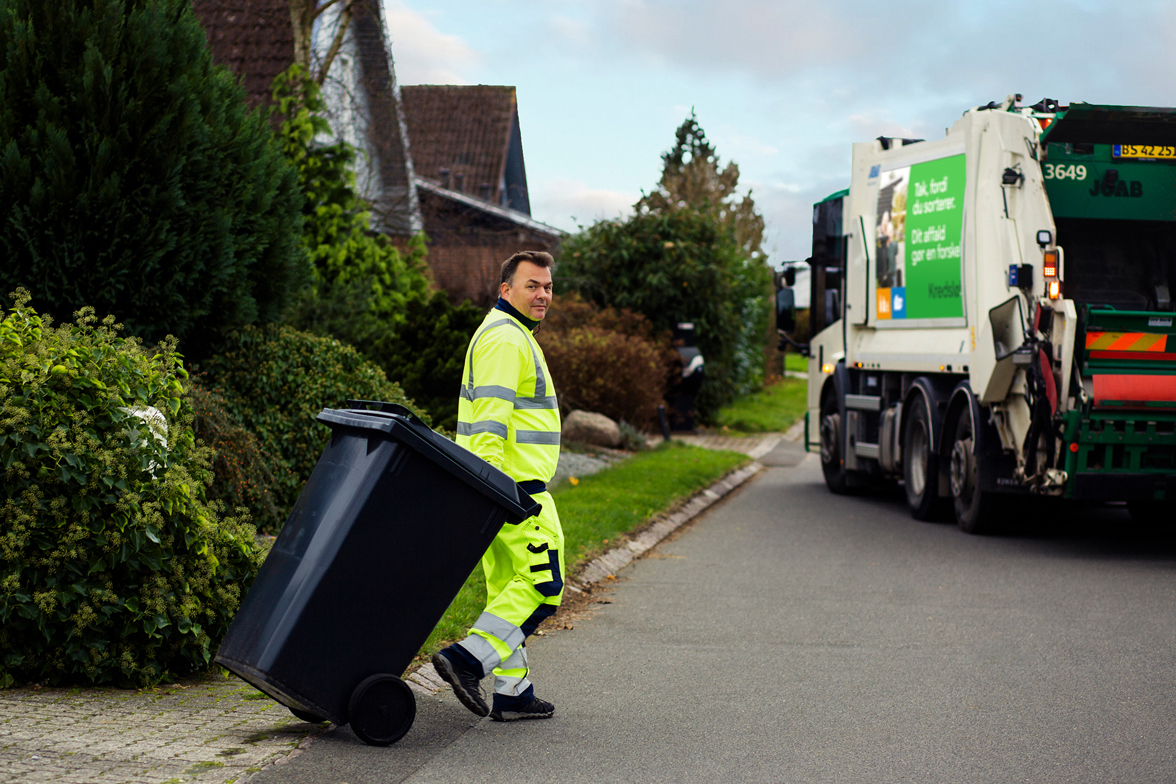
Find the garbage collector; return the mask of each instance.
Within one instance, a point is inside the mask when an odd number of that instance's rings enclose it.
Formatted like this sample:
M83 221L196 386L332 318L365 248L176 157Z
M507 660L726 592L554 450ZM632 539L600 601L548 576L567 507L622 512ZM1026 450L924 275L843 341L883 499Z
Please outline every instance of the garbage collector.
M552 302L552 255L543 252L525 251L514 254L502 264L498 302L472 336L466 355L459 401L457 442L512 477L543 506L540 514L517 525L504 525L481 561L487 582L487 606L465 639L434 654L432 661L440 676L451 685L458 699L475 714L499 721L550 718L555 706L536 697L529 678L525 639L560 606L563 590L564 551L562 531L553 498L545 486L553 478L559 457L561 422L552 380L541 349L533 334ZM492 671L495 676L492 706L486 704L479 682Z

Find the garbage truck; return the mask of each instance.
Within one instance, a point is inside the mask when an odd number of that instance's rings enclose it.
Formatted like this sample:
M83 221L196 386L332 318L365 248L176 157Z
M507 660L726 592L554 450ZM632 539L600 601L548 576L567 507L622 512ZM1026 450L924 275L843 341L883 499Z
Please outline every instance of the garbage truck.
M883 138L853 145L850 186L814 205L810 287L810 341L794 341L794 274L782 275L777 294L777 324L783 343L801 344L809 359L805 449L819 452L827 489L842 494L887 481L901 481L912 516L927 520L953 515L966 533L995 533L1028 496L1056 500L1029 504L1034 510L1063 500L1125 503L1136 520L1176 524L1176 334L1173 290L1176 285L1176 109L1043 101L1029 107L1016 95L966 111L938 140Z

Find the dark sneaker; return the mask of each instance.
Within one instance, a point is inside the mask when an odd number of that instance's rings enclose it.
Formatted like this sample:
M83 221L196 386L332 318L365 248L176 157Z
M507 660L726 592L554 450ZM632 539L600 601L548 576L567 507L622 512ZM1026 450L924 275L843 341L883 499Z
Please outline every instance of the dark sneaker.
M490 714L492 720L503 722L527 719L543 719L552 717L554 713L554 704L531 696L529 703L518 698L506 697L494 694L494 707Z
M440 677L453 688L455 695L461 703L477 716L484 717L490 713L490 709L483 697L480 684L481 676L464 659L460 652L451 651L454 645L433 654L432 663Z

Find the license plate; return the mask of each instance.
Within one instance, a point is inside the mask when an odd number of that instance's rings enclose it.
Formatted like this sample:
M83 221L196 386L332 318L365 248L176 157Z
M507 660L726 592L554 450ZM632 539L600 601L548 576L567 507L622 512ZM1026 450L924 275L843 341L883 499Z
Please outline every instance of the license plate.
M1154 145L1140 145L1116 144L1112 147L1112 156L1118 158L1172 159L1176 159L1176 146Z

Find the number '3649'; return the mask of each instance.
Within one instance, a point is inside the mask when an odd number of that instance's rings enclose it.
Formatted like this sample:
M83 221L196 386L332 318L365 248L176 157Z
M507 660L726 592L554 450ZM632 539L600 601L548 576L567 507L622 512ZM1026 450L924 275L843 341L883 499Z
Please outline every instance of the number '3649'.
M1063 164L1055 164L1045 163L1043 167L1044 179L1060 179L1083 180L1087 178L1087 169L1085 165Z

